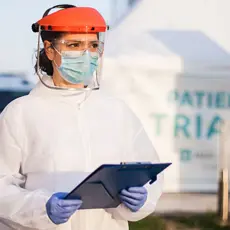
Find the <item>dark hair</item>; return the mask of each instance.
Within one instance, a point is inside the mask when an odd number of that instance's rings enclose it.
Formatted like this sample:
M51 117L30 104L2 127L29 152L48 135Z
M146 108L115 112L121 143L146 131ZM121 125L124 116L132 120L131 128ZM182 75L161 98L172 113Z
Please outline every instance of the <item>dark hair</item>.
M39 66L40 70L46 73L47 75L52 76L53 74L53 68L52 63L47 56L45 51L43 47L40 51L39 60ZM43 42L47 40L48 41L52 43L54 43L54 40L57 39L58 39L63 36L64 33L62 32L43 31L42 31L41 33L41 37ZM38 65L37 61L34 67L36 72L37 72L37 63ZM38 58L37 56L36 59Z

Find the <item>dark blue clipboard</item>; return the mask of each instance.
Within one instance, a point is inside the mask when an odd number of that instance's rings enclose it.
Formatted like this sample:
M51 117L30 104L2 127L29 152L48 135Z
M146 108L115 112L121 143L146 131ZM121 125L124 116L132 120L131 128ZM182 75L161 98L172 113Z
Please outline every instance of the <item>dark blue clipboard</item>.
M83 203L80 209L98 209L115 208L121 203L118 197L119 193L122 189L126 189L130 187L143 186L148 182L153 183L157 180L157 175L167 168L172 163L160 163L156 164L146 163L131 163L125 164L105 164L100 166L85 179L63 199L81 199Z

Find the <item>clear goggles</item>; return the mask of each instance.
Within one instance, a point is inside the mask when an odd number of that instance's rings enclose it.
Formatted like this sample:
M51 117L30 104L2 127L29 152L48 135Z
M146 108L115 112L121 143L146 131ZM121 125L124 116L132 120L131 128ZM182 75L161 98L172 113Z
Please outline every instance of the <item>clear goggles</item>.
M47 31L43 32L39 31L36 64L36 71L39 78L42 83L49 88L55 89L84 91L95 90L99 89L100 87L103 60L105 32L93 33L64 33L57 37L57 32ZM54 78L59 80L59 84L55 84Z
M59 39L61 40L56 39L53 43L53 46L56 47L65 52L66 51L72 51L78 53L80 57L81 56L83 55L85 51L89 51L92 55L100 56L103 54L104 48L104 42L98 40L97 41L93 35L92 40L86 37L81 40L79 39L73 40L75 39L69 40L65 40Z

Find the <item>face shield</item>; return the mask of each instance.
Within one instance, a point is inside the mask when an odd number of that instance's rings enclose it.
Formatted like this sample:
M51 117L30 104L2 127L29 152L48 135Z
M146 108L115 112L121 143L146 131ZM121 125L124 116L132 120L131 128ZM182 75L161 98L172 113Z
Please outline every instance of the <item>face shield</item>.
M102 69L104 46L105 32L99 32L97 33L58 33L58 38L52 39L51 41L43 40L41 36L39 36L36 71L42 83L51 88L60 88L75 89L82 91L99 89L100 85ZM53 75L58 76L58 78L62 78L61 82L64 83L65 87L56 86L44 80L44 75L47 75L47 73L43 71L44 69L41 62L45 62L41 59L45 57L49 61L52 66L53 71ZM55 37L56 33L52 36L52 32L48 32L51 34L50 37ZM43 57L41 57L41 50L43 54L42 53ZM54 76L50 76L51 78Z
M41 82L46 86L53 89L73 90L84 91L99 89L100 85L102 70L105 36L107 27L101 15L94 8L83 8L70 6L68 9L61 10L53 14L47 15L48 10L43 16L43 18L32 26L32 30L38 33L37 57L36 70L38 76ZM44 76L47 75L54 81L46 81L47 77ZM63 20L67 25L63 25Z

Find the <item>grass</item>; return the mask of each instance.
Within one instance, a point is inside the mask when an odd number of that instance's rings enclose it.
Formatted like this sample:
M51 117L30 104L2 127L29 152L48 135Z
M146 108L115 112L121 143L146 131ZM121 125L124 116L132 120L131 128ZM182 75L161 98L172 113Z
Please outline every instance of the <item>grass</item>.
M230 230L230 223L226 226L221 226L217 217L216 214L211 213L208 213L204 214L188 214L178 215L180 214L175 215L161 216L163 217L152 216L145 219L141 221L133 223L130 223L130 230Z
M164 230L166 229L166 225L165 220L159 217L156 217L155 216L146 218L145 219L138 222L131 222L130 225L130 230L160 230Z

